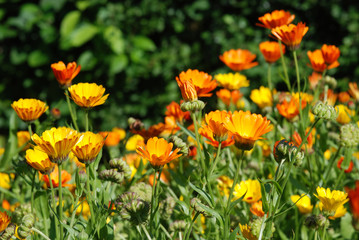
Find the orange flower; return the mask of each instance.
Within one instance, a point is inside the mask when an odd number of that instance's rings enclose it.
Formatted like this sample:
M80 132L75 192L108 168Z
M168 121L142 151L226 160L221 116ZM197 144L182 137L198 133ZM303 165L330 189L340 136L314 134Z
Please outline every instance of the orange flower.
M11 221L11 219L7 214L6 212L0 212L0 232L4 231L7 228Z
M177 103L173 101L165 108L167 109L165 113L166 116L173 116L177 122L183 123L184 120L189 120L190 118L190 112L188 111L185 112L181 110L180 105Z
M329 65L327 65L322 52L321 50L316 50L312 52L308 50L307 54L311 63L311 67L312 67L314 71L320 72L322 73L323 71L331 69L336 67L339 66L339 62L337 61L335 61Z
M231 114L225 119L224 124L227 129L234 135L235 144L237 148L245 150L249 150L253 148L255 141L259 139L264 139L260 136L272 130L272 126L267 118L262 116L263 115L252 114L248 111L246 112L240 111L236 111Z
M251 206L250 210L252 213L253 214L259 217L263 217L265 213L264 212L262 208L262 201L258 201L254 203Z
M18 131L17 134L18 144L18 148L23 147L21 150L23 151L28 149L30 146L29 142L31 138L30 135L31 134L27 131Z
M48 108L48 107L45 102L35 99L22 99L22 98L17 101L14 101L11 105L11 106L15 111L21 120L25 121L26 122L30 122L35 120L39 118Z
M56 164L54 170L50 175L51 180L52 182L53 188L57 188L59 185L59 174L58 167ZM71 185L67 184L66 183L71 180L71 176L66 170L62 170L61 173L61 178L62 186L64 187L69 186ZM40 177L45 183L48 188L50 187L50 184L48 175L44 175L40 174Z
M231 102L236 105L238 105L237 104L239 100L243 95L239 90L235 90L231 91L227 89L220 89L220 90L216 92L217 97L227 106L229 106Z
M308 152L312 152L313 150L313 145L315 141L314 134L314 128L313 130L309 135L307 138L307 143L303 144L301 148L301 149L305 151L306 149ZM292 138L292 142L294 143L296 147L298 147L300 146L302 142L302 138L301 137L297 131L296 130L293 134ZM307 129L305 133L305 136L308 133L309 129Z
M149 161L152 166L152 167L156 169L161 167L173 160L178 158L183 154L176 154L180 151L179 147L172 151L173 145L173 143L168 143L165 139L161 138L153 137L155 138L150 138L147 142L147 144L143 146L137 146L136 152L145 159Z
M207 73L203 72L203 71L188 69L186 72L182 71L176 79L177 82L181 90L182 96L185 101L190 101L197 100L197 97L208 97L212 96L212 93L209 93L217 87L217 82L214 80L212 80L212 76ZM196 94L193 90L193 86L195 88ZM185 83L188 81L190 83Z
M284 99L282 102L277 104L276 106L280 114L288 120L291 120L299 114L299 100L298 100L294 97L293 96L289 102L288 101ZM302 100L302 109L304 109L306 105L306 101Z
M157 137L164 131L166 126L162 123L158 123L158 124L150 126L147 130L143 128L144 129L138 130L131 130L132 133L141 135L144 139L145 142L147 142L147 140L153 137Z
M309 28L307 27L306 27L305 23L300 22L296 25L292 24L288 25L284 25L277 27L273 28L271 31L274 36L279 40L283 42L289 49L290 50L295 50L299 48L301 42L303 37L307 32Z
M356 82L349 82L349 89L348 91L353 98L357 101L359 101L359 90Z
M346 173L350 173L352 171L353 167L353 165L354 165L352 161L350 161L349 166L346 170L343 171ZM343 155L338 161L337 166L340 170L342 170L341 165L344 160L344 159Z
M198 133L209 140L210 141L206 141L206 143L211 145L217 148L219 147L219 141L218 141L214 138L214 134L208 126L204 126L198 129ZM221 149L234 144L235 142L233 138L231 133L229 133L228 135L227 133L227 138L226 138L222 141L221 142Z
M268 41L260 43L259 48L262 53L264 58L266 62L270 63L274 63L275 62L281 57L280 46L278 42ZM285 52L285 47L284 45L280 45L282 46L282 54L286 53Z
M356 185L355 189L351 189L347 187L345 187L345 190L348 194L349 201L350 205L353 215L354 219L359 220L359 181L357 180L355 185Z
M230 68L234 71L239 71L252 68L253 67L258 65L258 62L253 62L256 57L256 55L252 53L248 50L242 49L232 49L224 52L223 55L219 56L220 60L223 62Z
M267 13L263 16L258 18L258 20L262 23L258 23L255 25L262 27L270 29L284 25L288 25L289 24L294 20L295 16L290 13L283 10L274 10L273 12L269 13Z
M340 55L340 51L339 48L334 45L328 45L324 44L321 49L322 54L325 61L328 65L331 65L336 62ZM338 64L339 66L339 63Z
M332 106L334 106L336 102L338 95L339 94L333 93L335 92L331 89L328 89L327 94L327 103ZM321 93L320 96L320 98L323 102L324 100L324 93Z
M346 103L350 100L350 96L348 92L341 92L338 94L338 98L341 103Z
M81 139L72 149L72 151L81 163L83 163L87 165L93 162L94 161L101 150L104 144L104 139L102 135L100 134L96 134L88 131L86 132L81 134Z
M110 147L118 145L121 139L121 135L119 133L110 131L103 131L98 133L105 139L104 145L105 143L105 146Z
M72 81L77 75L80 71L81 69L81 65L77 66L76 62L72 62L67 64L67 66L61 61L60 61L57 63L50 64L56 79L61 86L66 88L70 86L72 82Z
M107 99L109 95L109 94L104 95L105 91L105 89L102 85L98 85L94 83L78 83L68 88L69 91L72 99L78 106L85 108L92 108L96 106L104 104Z
M313 71L313 73L308 77L311 89L315 89L319 82L322 78L322 74L320 73L316 73L318 72Z

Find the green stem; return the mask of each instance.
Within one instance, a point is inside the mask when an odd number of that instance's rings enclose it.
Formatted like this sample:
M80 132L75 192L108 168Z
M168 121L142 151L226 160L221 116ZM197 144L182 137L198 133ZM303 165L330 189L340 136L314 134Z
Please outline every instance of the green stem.
M48 240L52 240L48 237L42 232L34 227L32 227L31 230L38 233L39 234L45 239Z
M327 84L324 86L324 98L323 102L326 103L327 101L328 94L328 90L329 88Z
M28 130L30 135L30 139L32 137L33 133L31 123L28 123Z
M37 179L35 179L37 172L35 169L34 172L32 179L31 194L31 212L34 213L34 207L33 209L34 203L34 192L35 180Z
M156 182L156 175L157 171L155 171L154 180L152 191L151 206L150 224L150 230L151 230L153 219L155 216L157 211L158 203L158 188L159 190L158 183L159 185L161 174L163 169L162 167L159 171L158 169L158 177Z
M323 226L322 233L321 240L325 240L326 236L326 228L325 230Z
M93 224L95 220L94 212L93 208L93 204L91 196L90 183L90 165L86 165L86 169L87 181L86 185L87 189L87 193L86 193L88 204L89 204L91 217L90 218L90 222Z
M329 165L326 169L326 170L323 175L323 186L327 181L328 177L329 173L330 173L335 161L338 157L342 147L340 145L339 147L335 155L336 156L333 156L330 160ZM319 185L321 185L320 183Z
M58 164L58 173L59 189L58 187L59 195L59 212L60 230L60 239L63 239L63 228L62 224L63 216L63 212L62 195L62 164Z
M271 80L271 70L272 64L270 63L268 63L267 78L268 82L268 86L272 94L272 92L273 88Z
M140 225L148 240L152 240L152 239L146 228L145 228L143 224L140 224Z
M301 121L299 122L302 124L302 128L304 129L303 125L302 116L302 100L300 84L300 75L299 68L298 64L296 51L294 49L293 54L295 65L296 71L297 83L299 98L299 113Z
M314 122L305 136L298 148L299 152L301 148L303 145L304 145L307 140L308 137L315 126L321 119L320 118L316 118L315 122Z
M56 203L54 190L52 182L51 176L52 175L48 174L47 173L50 185L50 187L52 195L52 202L53 208L55 213L57 213L57 208ZM56 216L54 216L55 225L55 229L56 239L60 239L58 238L59 236L58 225L58 223L59 225L58 220Z
M65 93L67 102L70 113L72 120L73 123L76 130L79 131L79 129L77 123L77 118L73 111L70 100L69 96L69 92L67 88L65 91Z
M286 66L283 53L282 48L282 44L280 40L278 40L279 45L280 47L281 61L285 77L284 81L285 81L286 84L289 91L290 92L292 93L292 91L288 75Z
M216 157L212 165L209 170L207 178L211 176L216 166L217 165L220 158L219 157L221 149L221 143L220 141L217 149Z
M337 189L338 186L341 182L344 176L345 172L344 170L341 170L339 177L336 179L336 183L334 188L332 189Z
M89 131L89 117L88 119L89 110L87 109L85 109L85 130L86 132Z
M153 211L155 191L156 181L156 176L157 170L155 170L153 182L152 188L151 203L150 216L150 220L149 222L150 232L152 228Z
M184 236L186 237L183 239L188 240L190 235L191 234L193 225L200 213L198 212L196 212L196 213L190 224L190 226L188 230L189 231L186 231Z
M191 112L191 118L192 118L195 129L195 133L197 145L197 149L199 153L200 157L200 161L202 166L202 168L205 174L207 172L205 163L204 158L204 156L201 149L201 144L199 135L198 130L198 125L195 113Z

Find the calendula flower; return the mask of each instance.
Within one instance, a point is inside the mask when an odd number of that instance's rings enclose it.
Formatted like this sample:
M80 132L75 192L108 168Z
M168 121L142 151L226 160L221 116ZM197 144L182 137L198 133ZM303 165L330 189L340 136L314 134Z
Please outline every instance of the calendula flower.
M51 162L47 154L42 151L43 150L38 147L33 148L35 149L28 149L25 156L27 163L36 170L41 172L43 174L47 174L52 172L55 166L55 163Z
M126 137L126 133L125 129L117 127L113 127L115 128L112 128L112 132L116 133L120 136L120 140L122 140Z
M348 92L340 92L338 95L339 102L343 103L347 103L350 99L350 96Z
M336 220L335 219L343 217L347 212L347 209L343 206L345 205L340 205L335 212L333 216L329 216L328 218L332 220ZM321 210L322 208L322 203L319 203L319 206Z
M103 146L105 141L102 135L100 134L96 134L88 131L82 134L81 135L81 140L77 142L75 146L72 149L72 151L79 161L87 165L93 162L94 161L101 150Z
M355 189L353 189L346 187L345 189L348 194L349 202L354 219L359 220L359 180L357 180L355 184Z
M127 140L125 148L127 149L125 150L131 151L135 151L138 145L144 145L144 138L141 136L137 134L136 134L132 136Z
M337 209L339 206L344 204L350 200L347 198L348 194L341 191L335 190L332 191L328 188L326 189L322 187L317 187L316 192L317 190L317 194L313 194L321 201L323 207L322 207L324 211L326 211L332 214L334 214Z
M297 98L292 97L290 101L288 103L287 100L283 100L282 102L277 104L276 106L280 114L288 120L294 120L292 119L298 115L299 115L299 108L300 108L299 104L299 100L295 99ZM306 105L306 101L302 100L302 109L304 109Z
M144 139L144 140L146 143L148 139L153 137L157 137L164 131L166 126L162 123L158 123L158 124L153 125L148 128L148 129L134 130L131 131L132 133L141 135Z
M356 82L349 82L349 89L348 91L351 96L357 101L359 101L359 90Z
M257 201L259 202L255 202L251 204L251 206L250 210L252 213L253 214L259 217L263 217L265 213L264 212L262 208L262 201Z
M293 195L290 197L292 201L298 208L299 212L303 214L307 214L312 212L313 206L310 199L307 195L303 194L301 195Z
M312 152L313 150L313 145L315 141L315 133L314 128L309 135L308 135L306 143L302 145L301 149L305 151L306 149L308 152ZM299 147L302 143L302 138L298 132L296 131L295 130L292 137L292 141L296 147ZM309 129L307 129L305 133L306 136L309 130Z
M285 52L285 46L283 45L281 45L277 42L271 41L266 41L261 43L260 42L259 48L266 62L271 63L273 63L277 61L281 56L281 51L280 46L282 47L282 54L286 53Z
M316 73L318 72L313 71L313 73L308 77L310 85L310 87L313 91L315 89L319 82L322 78L322 74L320 73Z
M224 126L234 135L235 144L237 148L245 150L251 150L256 140L262 139L262 135L272 130L272 125L270 125L270 121L265 117L259 114L251 114L251 112L235 111L234 113L230 114L228 118L225 119Z
M229 73L225 74L219 74L215 75L215 78L221 87L225 88L229 90L237 90L242 87L248 87L249 85L249 80L243 75L239 73Z
M224 124L225 119L230 115L227 111L223 111L215 110L217 111L212 111L207 114L205 114L205 121L206 125L211 132L212 132L214 137L217 141L221 141L225 139L227 139L228 131Z
M244 195L243 200L244 201L248 203L252 203L256 202L260 200L262 196L261 193L261 186L258 180L253 180L249 179L245 181L242 181L238 184L235 186L233 194L234 198L233 200L240 198Z
M2 232L7 228L11 221L11 218L8 216L6 212L0 212L0 232Z
M11 105L21 120L25 121L26 122L30 122L35 120L39 118L48 108L48 106L43 102L39 100L35 99L22 99L22 98L17 101L14 101Z
M32 135L32 140L41 148L43 152L47 154L52 162L57 163L61 163L68 158L68 156L72 149L80 139L80 135L77 131L70 128L64 127L60 127L58 128L52 128L43 132L41 138L36 134Z
M109 131L102 131L97 134L99 134L105 139L105 143L104 141L105 146L109 147L116 146L118 145L121 139L121 135L117 132Z
M212 93L209 93L217 87L217 82L214 80L212 80L212 76L207 73L203 72L203 71L188 69L186 72L182 71L176 79L177 82L181 90L182 96L185 101L191 101L196 100L196 98L195 94L192 89L194 85L197 95L197 97L208 97L212 96ZM191 83L186 83L186 81L188 81ZM185 87L184 84L188 84ZM183 92L185 89L185 93ZM184 90L181 89L184 88Z
M81 214L84 219L87 220L88 220L91 215L90 209L89 205L87 201L81 201L76 204L76 206L78 205L77 209L76 210L76 215L80 215Z
M244 238L248 240L257 240L258 238L254 235L253 234L251 231L251 227L248 225L247 224L243 225L239 224L241 232Z
M1 173L0 171L0 187L6 189L10 189L11 187L10 181L10 177L9 174L5 173Z
M317 50L313 51L307 51L307 54L311 63L311 65L308 65L312 67L314 71L322 73L323 72L330 69L335 68L339 66L339 62L337 61L332 62L330 65L326 63L323 54L321 50Z
M98 85L94 83L79 83L67 88L70 93L71 97L76 104L81 107L86 108L92 108L96 106L104 104L109 95L109 94L104 95L105 91L105 89L102 85Z
M51 172L50 176L53 187L53 188L57 188L59 185L59 174L58 167L56 164L55 167L53 171ZM61 173L61 179L62 185L63 187L70 186L69 184L65 184L71 180L71 176L66 170L62 170ZM45 183L47 188L49 188L51 187L48 175L40 175L40 177Z
M190 112L188 111L185 112L181 110L180 106L181 105L177 103L173 101L165 108L167 109L165 113L166 116L173 116L177 122L183 123L184 120L189 120L190 118Z
M196 89L194 85L191 81L187 81L181 82L182 81L177 81L178 85L180 88L182 97L184 101L188 101L191 102L199 99L198 98L198 97Z
M308 27L307 28L305 23L300 22L296 25L292 24L288 25L283 25L278 27L272 28L271 32L276 38L284 43L289 49L290 50L295 50L299 48L301 42L303 37L307 32L309 28Z
M339 48L334 45L328 45L324 44L321 49L321 50L324 60L326 64L331 65L335 63L339 57L340 56L340 52ZM337 63L338 65L340 64L338 63Z
M263 86L259 86L261 87L259 89L255 89L251 91L250 98L258 107L262 109L265 107L269 107L273 106L273 100L272 93L270 89Z
M355 111L350 109L347 106L340 104L336 106L336 108L338 112L337 122L341 124L347 124L351 122L351 116L352 118L355 114Z
M253 67L258 65L258 62L253 62L257 56L248 50L242 49L232 49L224 52L223 55L219 56L220 60L223 62L230 68L234 71L239 71L252 68Z
M152 167L156 169L161 167L173 160L178 158L183 154L176 154L180 151L179 147L172 151L173 145L173 143L169 143L164 139L155 137L148 140L146 145L140 146L137 147L136 152L145 159L149 160L150 163Z
M295 17L296 16L287 11L281 10L274 10L274 11L270 13L266 13L265 15L258 18L258 20L262 23L258 23L255 25L262 27L270 29L284 25L288 25L289 24L294 20Z
M204 137L210 141L207 141L205 142L217 148L219 147L219 143L218 138L215 138L214 135L213 131L206 125L198 129L198 133L202 135ZM228 146L233 145L235 141L234 140L231 133L228 133L226 138L223 138L221 142L221 148L224 148Z
M222 176L217 179L218 186L217 184L217 186L219 190L220 194L226 196L228 199L230 191L230 190L233 184L233 180L231 179L227 176Z
M307 103L311 103L312 102L314 97L313 96L313 95L303 92L301 92L300 95L301 99ZM299 93L297 92L294 93L293 91L292 96L292 97L296 99L299 103Z
M239 101L239 100L243 95L239 90L235 90L231 91L227 89L220 89L220 90L216 92L217 97L227 106L229 106L231 103L232 102L236 107Z
M81 69L81 65L77 66L77 63L75 62L71 62L67 64L67 66L61 61L60 61L57 63L50 64L56 79L61 86L66 88L70 86L72 82L73 79L77 76Z
M27 131L18 131L17 134L18 144L18 148L23 147L22 150L22 151L27 150L30 146L29 142L31 138L30 135L31 134Z
M346 170L343 171L346 173L350 173L352 170L354 165L352 161L350 161L349 166ZM337 167L342 170L341 165L344 160L344 157L343 156L338 160Z

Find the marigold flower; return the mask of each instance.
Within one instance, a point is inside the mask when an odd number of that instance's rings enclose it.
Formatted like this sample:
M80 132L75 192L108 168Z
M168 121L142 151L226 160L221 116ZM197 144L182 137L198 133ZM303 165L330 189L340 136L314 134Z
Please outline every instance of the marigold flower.
M332 191L328 188L326 189L322 187L317 187L316 192L317 190L317 194L314 194L320 201L323 205L323 210L332 213L334 213L340 205L342 205L349 201L348 197L347 199L348 194L341 191L335 190Z
M241 232L244 238L248 240L257 240L258 238L254 235L253 234L251 230L251 227L248 225L247 224L243 225L239 224Z
M82 134L81 135L81 140L77 142L75 146L72 149L72 151L79 161L87 165L93 162L94 161L101 150L103 146L105 141L102 135L100 134L96 134L88 131Z
M344 206L345 205L340 205L335 212L334 215L328 217L329 219L334 220L338 218L342 217L346 214L347 210ZM321 211L322 208L322 204L320 201L319 205L321 212L322 210Z
M331 65L336 62L340 55L340 51L339 48L334 45L328 45L324 44L321 49L322 54L325 62L326 64ZM338 64L339 66L339 63Z
M355 115L355 111L350 109L347 106L340 104L336 106L336 108L338 112L337 122L341 124L346 124L351 122L351 118L350 117Z
M220 89L220 90L216 92L217 97L227 106L228 106L232 103L231 102L236 105L238 105L237 104L239 100L243 95L239 90L235 90L231 91L227 89Z
M305 151L306 149L308 152L312 152L313 150L313 145L315 141L315 132L314 128L310 134L309 134L307 138L307 142L306 143L302 145L301 149ZM293 134L292 139L292 141L296 147L299 147L302 143L302 139L298 132L296 130ZM305 133L306 136L309 130L309 129L307 129Z
M273 63L277 61L281 56L281 53L280 46L282 47L282 54L286 53L285 52L285 46L283 45L281 45L277 42L271 41L266 41L259 44L259 48L264 58L267 63Z
M218 140L216 141L219 141L223 139L227 139L228 131L226 127L224 126L224 122L225 120L229 115L227 111L223 111L215 110L217 111L212 111L207 114L205 114L205 121L209 129L213 134L214 138Z
M77 76L81 69L81 67L79 64L78 67L76 62L71 62L67 64L67 66L61 61L57 62L59 63L55 63L51 64L51 67L55 76L55 77L60 85L63 87L69 87L71 84L73 79Z
M349 199L349 203L351 208L354 219L359 220L359 180L357 180L355 184L355 189L351 189L347 187L345 187L345 190L348 194Z
M116 133L120 136L120 140L122 140L126 137L126 133L125 129L117 127L113 127L112 130L112 132Z
M51 162L47 154L42 151L43 150L38 147L33 148L35 149L28 149L26 152L25 158L26 158L28 164L36 170L41 172L43 174L47 174L52 172L55 166L55 163Z
M214 136L214 134L211 129L207 126L204 126L200 128L199 127L198 131L201 135L209 140L205 142L217 148L219 147L219 143ZM229 133L228 135L227 133L227 138L226 138L222 141L221 142L221 148L224 148L228 146L233 145L235 142L233 138L231 136L233 135Z
M31 138L30 135L31 134L27 131L18 131L17 134L18 144L18 148L23 147L22 150L22 151L27 150L30 146L29 142Z
M214 80L212 80L212 76L207 73L203 72L203 71L188 69L186 72L182 71L176 79L177 82L181 90L182 96L183 97L185 101L190 101L197 100L197 99L194 92L192 88L194 87L196 91L197 95L197 97L208 97L212 96L212 93L209 93L217 87L217 82ZM191 82L184 85L186 81L187 81Z
M312 67L314 71L322 73L323 72L330 69L335 68L339 66L339 62L337 61L332 62L330 65L327 65L327 64L324 58L323 54L321 50L316 50L312 52L311 51L307 51L307 54L311 63L311 65L308 65Z
M283 10L275 10L270 13L266 13L265 15L258 18L258 20L262 23L258 23L255 25L262 27L270 29L284 25L288 25L289 24L294 20L295 16L296 15L294 15L287 11L287 12Z
M172 116L176 119L175 120L181 123L183 123L184 120L189 120L190 118L190 112L188 111L185 112L181 110L180 106L181 105L176 102L172 101L169 105L166 106L166 110L167 109L165 113L166 116Z
M348 92L340 92L338 95L339 102L343 103L347 103L350 99L350 96Z
M10 179L10 175L6 173L1 173L0 171L0 187L5 189L9 189L11 188Z
M68 156L72 149L80 139L80 135L77 131L70 128L64 127L60 127L58 128L52 128L43 132L41 138L36 134L32 135L32 140L47 154L52 162L57 163L61 163L68 158Z
M91 215L90 209L89 205L87 201L83 201L79 202L75 205L79 205L78 206L76 210L76 215L80 215L81 214L84 219L87 220L88 220Z
M105 91L105 89L102 85L98 85L94 83L79 83L67 88L70 93L71 97L76 104L81 107L86 108L92 108L96 106L104 104L109 95L109 94L104 95Z
M35 99L22 99L22 98L17 101L14 101L11 105L11 106L15 111L21 120L25 121L26 122L30 122L35 120L39 118L48 108L48 107L45 102Z
M346 170L343 171L346 173L350 173L352 170L354 165L352 161L350 161L349 166ZM343 155L338 161L337 166L340 170L342 170L341 165L344 160L344 159Z
M260 200L262 196L261 193L261 186L259 181L257 180L253 180L249 179L245 181L241 181L240 183L235 186L233 194L234 198L233 200L240 198L244 195L243 200L244 201L248 203L252 203L256 202Z
M125 150L131 151L135 151L138 145L144 145L144 138L138 134L136 134L132 136L127 140L125 148L127 149Z
M299 114L299 100L295 99L297 98L292 97L290 101L288 103L287 100L283 100L282 102L277 104L276 106L280 114L288 120L291 120ZM302 108L303 110L306 106L306 101L302 100Z
M0 212L0 232L4 231L7 228L11 221L11 219L7 214L6 212Z
M305 23L300 22L296 25L292 24L288 25L283 25L278 27L272 28L271 32L276 38L284 43L289 49L290 50L295 50L299 48L301 42L303 37L307 32L309 28L308 27L307 28Z
M263 217L265 213L264 212L262 208L262 201L259 201L254 203L251 205L250 211L253 212L251 213L259 217Z
M298 208L299 212L303 214L307 214L312 212L313 206L310 199L307 195L303 194L301 195L293 195L290 197L292 201Z
M359 90L356 82L349 82L349 89L348 91L351 96L357 101L359 101Z
M144 139L145 142L147 142L147 140L153 137L157 137L164 131L166 127L165 124L161 123L158 123L158 124L150 126L147 130L145 129L137 130L133 130L131 131L132 133L141 135Z
M150 138L147 142L147 144L142 146L137 146L136 152L145 159L149 160L149 161L153 168L159 168L163 166L173 160L178 158L183 154L176 154L181 150L178 148L172 151L173 145L173 143L168 143L165 139L161 138L153 137L155 138Z
M108 147L117 146L119 143L121 139L121 135L119 133L110 131L102 131L98 133L105 139L104 145Z
M220 60L223 62L230 68L234 71L239 71L252 68L253 67L258 65L258 62L253 62L256 57L256 55L245 49L232 49L224 52L223 55L219 56Z
M59 174L58 167L56 164L55 167L53 171L51 172L50 177L52 182L53 188L57 188L59 185ZM69 174L66 170L62 170L61 173L61 179L62 185L63 187L70 186L69 184L65 184L71 180L71 174ZM48 175L40 175L40 177L45 183L47 188L51 187Z
M228 198L230 191L231 188L233 184L233 180L231 179L227 176L222 176L217 179L218 186L217 184L217 186L221 195L227 196L227 198Z
M262 117L262 115L252 114L248 111L246 112L240 111L236 111L228 116L225 121L224 125L234 136L235 144L237 148L245 150L251 150L256 140L262 139L262 135L272 130L272 125L270 125L270 121L265 117Z
M313 91L315 89L319 82L322 78L322 74L320 73L316 73L318 72L313 71L313 73L308 77L310 85L310 87Z
M265 107L269 107L273 106L273 100L272 93L270 89L263 86L259 86L261 87L259 89L255 89L251 91L250 98L258 107L262 109Z
M234 73L220 74L215 75L215 79L216 79L220 86L229 90L237 90L240 88L249 86L249 81L246 77L246 76L241 74L237 72L238 73Z

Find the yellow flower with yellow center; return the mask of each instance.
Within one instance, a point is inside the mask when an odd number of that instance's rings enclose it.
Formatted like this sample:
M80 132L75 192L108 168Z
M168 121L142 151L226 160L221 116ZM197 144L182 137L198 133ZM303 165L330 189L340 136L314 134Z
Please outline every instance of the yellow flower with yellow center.
M138 134L136 134L132 136L127 140L126 145L126 150L131 151L135 151L137 147L137 145L144 144L144 138Z
M109 95L109 94L104 95L105 91L105 89L102 85L98 85L94 83L80 83L73 85L68 88L68 89L73 100L78 106L85 108L92 108L96 106L104 104Z
M262 85L259 89L255 89L251 91L250 98L259 108L269 107L273 106L273 98L270 89L263 86Z
M240 198L244 195L243 200L244 201L248 203L253 203L259 201L261 198L261 186L259 181L257 180L253 180L249 179L245 181L242 181L238 184L235 186L233 194L234 196L233 200Z
M337 218L343 217L346 214L347 210L344 206L345 205L340 205L336 210L334 214L334 215L328 217L329 219L334 220ZM321 201L318 205L319 205L319 208L322 212L323 206L322 202Z
M30 133L27 131L18 131L17 134L18 144L18 148L23 147L23 151L29 148L30 146L29 142L31 137L30 138Z
M35 120L39 118L48 108L48 107L45 102L35 99L22 99L22 98L17 101L14 101L11 105L11 106L15 111L21 120L25 121L26 122L30 122Z
M81 135L81 140L77 142L77 144L73 147L72 151L79 161L87 165L93 162L101 150L104 144L104 139L102 135L93 133L88 131L82 134Z
M243 75L239 73L228 73L226 74L219 74L215 75L215 78L220 85L224 88L228 89L229 90L237 90L242 87L248 87L249 85L249 80Z
M248 240L257 240L258 238L254 235L253 234L251 231L251 227L248 225L247 224L243 225L239 224L241 232L244 238L246 238Z
M5 173L0 173L0 187L6 189L10 189L11 187L10 181L10 177L9 174Z
M11 219L7 214L6 212L0 212L0 232L4 231L7 228L11 221Z
M298 208L300 212L300 213L305 214L311 213L313 208L313 206L310 199L307 195L303 194L301 196L299 195L293 195L290 197L292 201Z
M25 156L27 163L36 170L41 172L43 174L48 174L52 172L55 166L55 163L51 162L47 154L42 151L43 150L38 147L33 148L35 149L28 149Z
M336 106L336 109L338 113L337 122L341 124L346 124L350 122L351 122L351 116L352 118L355 114L355 112L354 110L350 110L347 106L341 104Z
M70 128L64 127L54 128L54 127L49 130L43 132L41 137L36 134L32 135L32 140L47 154L52 162L57 163L61 163L67 159L69 154L80 138L80 134L77 131Z
M349 201L348 194L341 191L335 190L332 191L328 188L326 189L322 187L317 187L316 192L317 190L317 194L313 194L320 200L320 203L322 203L322 209L325 211L329 212L330 214L334 214L337 209L342 205Z

